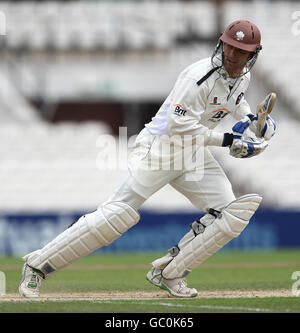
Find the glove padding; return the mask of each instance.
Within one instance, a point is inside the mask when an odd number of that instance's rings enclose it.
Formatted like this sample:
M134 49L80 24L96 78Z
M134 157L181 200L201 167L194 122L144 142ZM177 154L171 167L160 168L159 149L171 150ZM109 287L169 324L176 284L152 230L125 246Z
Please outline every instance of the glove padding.
M230 155L236 158L246 158L255 156L265 150L268 144L263 138L257 139L250 137L244 137L243 135L245 131L249 126L252 120L247 116L240 121L234 125L232 129L233 133L233 141L230 147Z
M233 142L230 148L230 155L236 158L247 158L255 156L259 154L263 151L265 150L268 145L268 143L263 139L255 139L251 137L242 137L238 138L234 138Z
M249 115L248 116L251 120L251 125L250 123L249 129L259 138L263 138L266 140L270 140L274 135L276 131L276 124L274 120L268 115L266 118L265 124L263 129L260 134L257 127L257 122L258 118L257 116Z

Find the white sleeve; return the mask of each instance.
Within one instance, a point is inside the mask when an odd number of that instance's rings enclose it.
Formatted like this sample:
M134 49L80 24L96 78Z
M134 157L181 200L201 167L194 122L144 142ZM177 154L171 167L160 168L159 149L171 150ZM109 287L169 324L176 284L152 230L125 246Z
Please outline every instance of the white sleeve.
M171 136L176 135L198 135L203 136L204 141L204 145L222 146L224 135L225 134L211 130L200 123L201 117L205 110L208 92L208 87L205 81L199 88L195 80L190 78L184 78L177 81L173 90L169 97L169 108L167 114L168 129Z
M247 115L252 113L251 109L248 103L244 97L243 97L241 102L240 102L238 106L232 114L233 117L238 121L239 121Z

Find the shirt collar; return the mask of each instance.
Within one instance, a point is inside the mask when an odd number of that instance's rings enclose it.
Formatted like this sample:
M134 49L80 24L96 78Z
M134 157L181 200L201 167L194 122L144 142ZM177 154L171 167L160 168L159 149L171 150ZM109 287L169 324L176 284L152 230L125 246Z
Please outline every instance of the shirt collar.
M232 80L229 76L228 72L225 70L224 66L222 66L219 71L218 71L223 80L227 82L225 83L232 86L233 85ZM234 83L234 85L242 81L243 79L244 81L244 75L240 75L242 76L237 77Z

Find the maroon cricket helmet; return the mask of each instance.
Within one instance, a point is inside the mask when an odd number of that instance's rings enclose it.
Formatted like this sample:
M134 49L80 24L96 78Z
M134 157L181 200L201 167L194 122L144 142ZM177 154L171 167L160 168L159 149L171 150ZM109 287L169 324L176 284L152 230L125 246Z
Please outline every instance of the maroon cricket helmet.
M261 49L261 34L257 26L251 22L247 20L238 20L231 23L226 29L223 33L220 38L221 41L232 46L246 51L255 53Z

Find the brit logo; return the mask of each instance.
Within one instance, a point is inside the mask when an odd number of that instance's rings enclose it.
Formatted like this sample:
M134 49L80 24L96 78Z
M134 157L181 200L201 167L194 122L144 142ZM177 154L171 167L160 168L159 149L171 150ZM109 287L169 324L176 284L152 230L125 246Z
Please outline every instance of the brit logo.
M239 41L244 39L245 35L243 31L237 31L235 36L236 40L238 40Z
M229 112L227 108L221 108L219 109L213 111L214 116L209 119L208 120L212 122L218 122L226 116L227 116Z
M174 113L177 115L181 116L185 116L186 112L186 111L180 104L176 104L174 105L175 107Z

